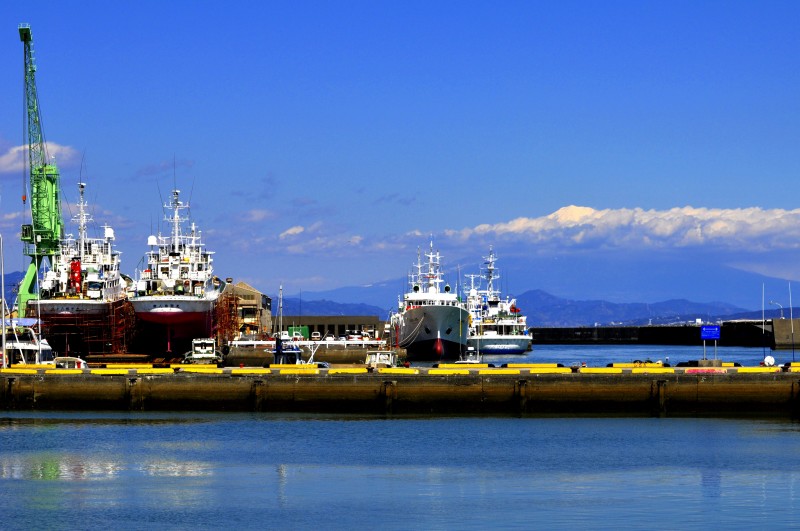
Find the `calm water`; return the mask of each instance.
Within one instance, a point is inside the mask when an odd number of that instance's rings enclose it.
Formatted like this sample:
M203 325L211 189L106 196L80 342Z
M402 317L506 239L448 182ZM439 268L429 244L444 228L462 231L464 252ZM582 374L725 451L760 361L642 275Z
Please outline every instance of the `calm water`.
M768 348L730 347L719 347L715 350L712 340L708 341L704 351L703 345L693 346L631 345L604 345L600 346L590 345L535 345L534 350L523 356L485 356L484 361L497 364L508 362L557 362L568 366L585 362L591 367L605 366L607 363L640 360L662 361L676 366L678 362L703 359L704 355L708 359L720 358L724 361L738 362L744 365L759 365L766 355L772 356L777 364L782 365L787 362L800 361L800 351L784 350L772 351Z
M163 413L56 413L0 412L0 507L4 529L92 529L96 528L223 529L309 528L468 529L503 528L532 529L611 529L800 528L800 423L768 420L619 418L484 418L418 417L390 418L327 415ZM576 361L598 361L608 354L595 346L577 353ZM554 356L574 351L553 347ZM760 360L759 351L739 353ZM536 358L546 356L543 346Z

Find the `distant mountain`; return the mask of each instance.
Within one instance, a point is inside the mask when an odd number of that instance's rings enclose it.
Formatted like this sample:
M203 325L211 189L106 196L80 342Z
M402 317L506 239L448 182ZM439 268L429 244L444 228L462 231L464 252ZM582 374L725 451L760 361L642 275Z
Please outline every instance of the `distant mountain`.
M517 297L517 305L528 318L528 325L535 327L554 327L627 325L664 324L692 321L699 318L705 321L714 321L725 316L748 311L733 305L719 302L699 303L681 299L670 300L651 304L643 303L613 303L601 300L579 301L559 298L540 290L530 290Z
M517 297L526 290L538 289L572 300L604 300L617 303L666 301L674 299L684 299L692 301L724 301L735 306L752 310L760 310L764 293L767 301L774 300L782 303L788 308L788 281L762 275L723 265L699 251L694 254L684 253L672 256L655 253L651 256L644 250L640 252L596 252L568 257L550 258L540 257L525 249L520 249L518 256L502 255L498 261L501 277L499 286L502 292Z
M386 319L388 315L388 311L372 305L357 303L339 303L327 300L307 300L296 298L283 298L283 314L287 316L316 315L314 316L336 316L340 315L355 316L376 316L382 319ZM274 316L278 314L277 298L273 298L273 305L272 312Z
M381 308L384 315L397 306L398 296L402 296L407 287L407 281L405 278L387 281L364 286L354 286L344 287L332 290L315 292L302 292L302 301L311 300L327 300L342 303L361 303ZM292 297L300 298L299 294ZM273 298L274 302L278 298Z
M517 297L517 304L528 318L529 325L535 327L553 327L629 325L664 324L693 321L699 318L707 322L734 316L755 318L756 313L730 304L719 302L701 303L677 299L650 304L644 303L614 303L602 300L583 301L560 298L540 290L530 290ZM283 298L284 315L374 315L384 319L388 316L390 309L367 304L351 303L341 303L329 300L310 300L294 298ZM369 293L374 295L374 288L353 288L353 295ZM338 296L345 296L347 288L342 288ZM273 314L277 314L277 307L273 307ZM777 314L774 310L769 314Z
M606 300L581 300L558 297L540 289L526 291L516 297L518 306L528 318L528 324L533 327L547 327L629 325L663 324L692 321L699 318L711 322L721 319L761 319L762 312L723 302L700 303L684 299L672 299L654 303L636 303L610 302ZM283 313L288 316L307 315L331 316L340 315L376 316L381 319L386 319L391 311L396 308L398 295L402 295L406 285L405 278L364 286L346 287L324 292L304 292L302 297L283 297ZM23 272L13 272L5 275L6 297L11 307L16 297L15 289L24 276ZM780 318L780 310L770 309L763 314L768 318ZM800 309L791 310L787 307L783 311L786 318L792 314L800 317ZM273 296L273 315L277 315L278 296Z
M520 294L528 290L538 289L574 301L600 300L615 303L650 302L650 309L645 312L645 316L661 301L681 300L692 301L722 301L735 307L753 311L761 308L762 296L782 303L788 308L788 281L719 265L701 256L694 256L690 259L657 257L627 253L597 253L557 260L540 258L521 248L518 256L508 255L499 257L500 279L496 285L501 291L519 299ZM389 310L395 308L399 297L407 290L407 278L402 277L364 286L349 286L327 291L303 292L302 299L327 300L344 303L360 302ZM477 272L477 264L474 269L462 267L462 273Z

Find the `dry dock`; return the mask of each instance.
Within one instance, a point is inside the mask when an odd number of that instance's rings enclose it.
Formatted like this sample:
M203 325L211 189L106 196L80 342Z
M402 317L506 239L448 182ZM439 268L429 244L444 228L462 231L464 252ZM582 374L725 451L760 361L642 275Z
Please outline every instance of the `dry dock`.
M756 416L797 418L800 414L800 365L783 367L627 367L579 368L523 364L501 368L477 367L403 368L384 369L279 367L263 368L221 368L210 366L178 366L169 368L125 367L78 370L43 368L17 368L0 370L0 408L14 410L118 410L295 411L386 414L617 415L656 416Z

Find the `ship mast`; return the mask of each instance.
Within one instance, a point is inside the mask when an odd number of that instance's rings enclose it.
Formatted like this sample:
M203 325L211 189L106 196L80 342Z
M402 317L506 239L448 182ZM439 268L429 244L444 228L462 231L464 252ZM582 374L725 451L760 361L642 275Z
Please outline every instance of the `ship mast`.
M86 204L84 195L86 183L78 183L79 189L79 193L78 214L73 219L78 225L78 243L80 251L80 255L81 263L85 262L87 233L87 226L90 219L86 209L87 204Z
M172 194L173 196L172 203L164 206L172 209L173 213L171 218L166 219L172 223L172 250L175 254L180 252L181 229L181 223L188 218L181 218L179 213L181 209L189 208L188 206L180 201L179 198L180 190L174 189Z
M487 280L487 286L486 293L488 298L496 298L499 294L499 290L495 290L493 287L493 281L500 278L498 274L495 273L496 270L495 265L496 257L491 246L490 247L489 256L483 258L485 259L486 271L485 279Z
M440 256L438 251L434 252L433 247L433 243L431 240L430 245L430 252L425 254L428 259L428 269L426 277L427 288L425 292L432 293L439 293L439 285L442 281L440 267Z

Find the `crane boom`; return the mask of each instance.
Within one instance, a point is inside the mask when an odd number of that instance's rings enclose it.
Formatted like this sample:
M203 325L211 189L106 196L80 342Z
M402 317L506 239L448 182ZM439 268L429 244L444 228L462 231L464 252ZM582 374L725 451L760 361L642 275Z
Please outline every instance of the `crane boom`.
M59 171L56 165L48 159L47 148L42 127L37 90L35 80L36 66L33 54L33 42L30 24L20 24L19 33L24 49L25 114L28 147L27 174L30 180L30 201L31 223L22 225L21 236L24 255L32 258L19 289L17 300L18 315L26 316L28 301L38 298L36 279L44 258L53 256L58 249L59 241L63 235L64 224L61 212ZM23 190L23 205L27 199Z

